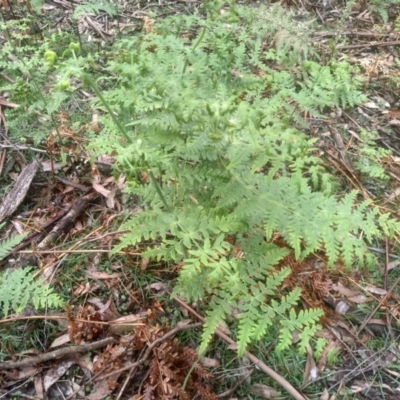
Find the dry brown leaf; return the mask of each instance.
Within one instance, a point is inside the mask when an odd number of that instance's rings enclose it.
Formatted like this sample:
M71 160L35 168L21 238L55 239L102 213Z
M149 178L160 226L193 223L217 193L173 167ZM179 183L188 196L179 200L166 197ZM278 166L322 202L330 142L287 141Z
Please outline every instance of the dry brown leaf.
M225 321L223 321L218 325L218 329L222 331L224 333L229 336L231 336L231 332L228 326Z
M357 380L356 382L355 380L351 386L351 389L352 393L358 393L368 389L372 386L371 385L369 382Z
M76 297L80 295L82 295L88 293L90 290L91 286L89 282L88 282L84 285L78 284L80 285L76 286L73 292L73 296Z
M322 352L321 356L318 362L318 369L319 371L323 371L325 369L327 356L329 352L333 349L340 349L342 345L341 344L339 340L335 339L334 340L330 340Z
M342 282L338 282L338 284L334 284L332 285L332 289L347 297L354 296L358 295L360 292L352 289L347 288L340 283Z
M258 397L260 397L266 399L272 399L277 396L277 390L273 388L263 384L254 384L250 386L249 391L252 394Z
M338 302L335 307L335 313L339 315L345 315L350 308L349 303L348 305L347 301L342 300Z
M120 335L129 333L133 330L135 326L145 326L144 322L147 317L147 313L143 312L143 313L127 315L116 319L110 322L110 334L118 334Z
M371 324L379 325L383 326L387 326L387 324L384 320L380 319L376 319L372 318L373 319L370 319L368 323Z
M110 388L109 388L107 380L101 380L95 382L93 389L94 390L91 394L87 395L87 399L90 400L102 400L106 398L111 392Z
M140 266L142 271L146 270L149 264L150 260L151 259L143 257L141 261L141 265Z
M120 273L116 273L108 274L107 272L103 272L99 271L94 268L90 268L90 266L85 272L85 274L89 277L101 280L110 279L114 279L119 278L123 275Z
M99 156L97 159L98 162L108 164L113 164L114 162L114 158L106 154Z
M200 363L203 367L210 368L215 368L220 366L221 365L220 361L214 358L202 357L200 361Z
M106 197L106 204L108 208L113 209L114 209L116 204L116 200L115 197L118 190L118 189L114 184L113 186Z
M161 282L156 282L151 284L146 287L147 290L152 290L153 292L157 292L158 295L163 295L168 292L168 287L165 283Z
M39 399L44 399L44 394L42 378L40 375L36 375L34 380L35 392L36 392L35 397Z
M301 387L302 388L304 388L308 382L311 382L317 379L319 375L318 366L317 368L316 363L313 356L313 352L311 347L309 344L307 347L307 357L305 369L303 375L303 381Z
M317 338L324 338L328 340L332 340L333 338L333 336L330 330L326 328L323 328L323 329L316 331L315 336Z
M102 195L107 198L107 197L111 192L111 191L107 189L102 185L96 182L93 182L92 185L93 189Z
M47 392L51 386L61 378L65 373L75 362L76 361L72 361L68 360L69 361L63 361L59 363L47 371L43 379L43 383L44 391Z
M368 286L364 288L366 289L365 290L371 293L373 293L379 295L385 295L387 294L387 290L380 288L372 286Z
M30 348L17 354L18 357L28 355L33 356L31 355L37 356L41 354L42 353L38 350L34 348Z
M64 164L60 163L56 163L49 161L42 161L41 163L43 171L44 172L48 172L58 170L62 168Z
M373 301L374 299L370 297L367 297L361 294L358 295L350 297L348 297L348 300L354 303L358 304L362 304L368 302Z
M12 220L11 222L14 227L19 234L23 234L25 231L25 225L20 222L21 221L16 220Z
M320 400L329 400L329 393L327 389L325 388L319 399Z
M394 260L396 261L389 262L387 267L388 271L392 269L393 269L399 265L400 265L400 260ZM399 189L399 195L400 193L400 187Z
M111 302L112 298L110 297L108 301L105 303L99 299L99 298L96 297L88 299L88 302L94 305L98 308L98 312L101 314L104 314L110 307Z
M361 105L368 108L373 109L380 109L380 107L375 103L371 101L370 102L362 103Z
M54 340L50 346L50 348L54 348L59 346L70 342L70 336L67 332L66 334L60 336Z

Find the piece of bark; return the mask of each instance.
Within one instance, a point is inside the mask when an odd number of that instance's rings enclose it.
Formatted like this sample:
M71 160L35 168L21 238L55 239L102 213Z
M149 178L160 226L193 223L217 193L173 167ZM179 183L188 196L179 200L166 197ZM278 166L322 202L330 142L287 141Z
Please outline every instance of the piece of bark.
M61 234L69 232L78 216L82 214L89 202L96 198L98 195L95 191L88 194L77 199L71 206L68 212L64 216L54 227L51 231L37 246L37 250L45 250L51 246L58 238Z
M10 193L6 196L4 200L0 206L0 223L6 218L13 214L18 207L23 201L28 191L34 177L35 176L39 166L39 162L35 160L24 168L20 174L13 188Z

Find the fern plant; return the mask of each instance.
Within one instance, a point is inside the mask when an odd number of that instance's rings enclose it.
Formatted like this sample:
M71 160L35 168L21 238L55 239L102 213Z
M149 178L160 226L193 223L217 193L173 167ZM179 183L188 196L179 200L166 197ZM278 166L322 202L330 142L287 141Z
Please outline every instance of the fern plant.
M388 22L389 16L389 10L393 10L394 9L400 5L400 1L398 0L369 0L368 4L372 12L379 15L384 23L386 24ZM394 11L393 14L397 14Z
M376 141L379 137L378 132L374 131L370 132L365 129L360 129L359 135L362 142L359 146L359 154L355 164L358 170L367 178L375 180L378 182L387 181L389 177L386 173L382 165L384 158L390 155L392 151L378 147Z
M308 53L291 48L291 55L281 56L282 48L275 46L273 61L267 46L273 47L279 25L262 23L275 17L266 11L256 14L250 9L237 7L234 12L240 22L232 23L224 15L203 20L197 17L174 17L153 27L155 32L115 43L115 59L109 63L111 90L101 90L83 74L84 82L92 87L98 98L97 102L108 110L102 134L92 146L95 153L111 152L116 155L118 170L127 177L128 191L145 200L146 206L123 225L129 230L115 250L146 241L157 242L157 246L150 246L142 256L182 264L174 293L192 300L209 299L201 352L205 349L215 329L235 308L239 310L238 351L242 355L247 344L266 335L273 324L280 327L278 351L289 347L294 330L301 331L299 349L303 351L319 326L320 310L296 311L301 292L299 288L286 292L281 285L292 271L283 265L284 257L292 251L298 259L318 250L325 250L331 267L340 258L349 266L356 261L361 264L372 260L360 236L370 241L377 237L391 234L399 226L365 201L357 205L355 192L336 200L331 191L332 177L324 172L313 150L314 141L298 130L302 109L315 115L327 106L349 106L363 100L359 82L353 78L348 63L338 63L322 66L304 59ZM280 248L271 240L278 232L286 242L289 248Z
M47 307L53 307L57 308L63 305L62 299L55 293L49 284L44 284L43 279L39 279L35 278L31 267L27 267L11 271L7 271L2 274L0 284L0 312L3 317L7 317L10 311L18 313L24 310L28 304L32 304L35 309ZM0 241L0 260L4 258L11 250L23 240L24 235L17 235L7 240Z
M69 36L55 35L51 38L45 40L38 46L31 36L31 25L33 21L31 18L24 18L17 21L0 22L0 31L7 39L0 49L0 67L5 74L13 79L11 83L3 77L0 77L0 84L3 90L12 93L11 101L19 105L18 108L6 110L6 115L9 122L8 126L14 139L24 142L28 139L33 141L36 146L46 137L46 133L52 128L51 116L69 96L66 92L51 93L44 87L51 82L51 75L49 78L49 68L43 61L43 53L48 49L49 45L59 41L68 40Z
M115 17L118 13L118 7L108 0L97 1L93 0L86 0L77 5L74 10L73 17L74 19L78 19L81 15L86 14L99 14L101 11L107 14L111 17Z

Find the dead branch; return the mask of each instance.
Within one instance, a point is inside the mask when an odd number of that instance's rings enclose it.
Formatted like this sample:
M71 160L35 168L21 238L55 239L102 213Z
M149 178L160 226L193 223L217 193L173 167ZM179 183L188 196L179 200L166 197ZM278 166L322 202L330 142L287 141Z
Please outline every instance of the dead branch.
M0 320L0 324L24 320L68 320L69 317L65 315L31 315L29 316L11 316L4 319ZM138 319L130 320L126 320L122 322L111 320L113 321L102 321L82 319L78 318L74 318L73 321L76 322L80 322L88 324L92 324L108 326L128 325L133 326L142 326L145 324L138 322L134 322Z
M99 341L88 344L67 347L50 352L39 355L39 356L27 358L23 360L17 361L11 361L0 363L0 370L4 370L29 366L34 365L48 361L57 359L70 354L79 353L83 353L98 349L104 347L109 344L113 343L116 340L112 337L108 337L110 338L103 339Z

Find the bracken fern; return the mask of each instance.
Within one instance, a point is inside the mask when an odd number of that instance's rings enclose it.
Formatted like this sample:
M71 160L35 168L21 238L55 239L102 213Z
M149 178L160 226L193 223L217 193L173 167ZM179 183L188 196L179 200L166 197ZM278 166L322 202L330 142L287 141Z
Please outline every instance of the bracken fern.
M63 301L58 295L54 293L52 288L48 284L44 284L43 279L39 279L35 278L31 267L17 269L13 271L7 271L1 275L0 290L0 313L6 318L10 310L18 313L24 310L28 304L32 304L36 309L47 307L59 307L63 305ZM7 256L10 251L24 239L25 235L17 235L11 238L0 242L0 260Z
M302 352L317 329L321 310L294 311L301 295L300 288L286 293L281 287L291 269L278 267L291 248L298 259L318 250L325 250L331 267L340 258L349 266L355 261L362 264L371 259L361 235L368 241L392 233L399 226L365 202L356 205L356 192L337 200L330 192L332 178L323 171L318 158L313 155L313 142L297 129L303 109L316 116L327 106L345 107L362 101L363 97L347 63L332 63L322 66L304 59L312 51L283 56L281 48L273 43L278 24L247 24L256 20L255 12L238 8L235 15L246 24L230 23L223 16L205 21L196 17L173 18L153 27L155 32L118 42L115 46L115 57L109 66L111 73L108 82L116 88L101 93L91 80L85 80L96 92L99 102L111 112L103 121L105 128L93 147L99 153L113 151L120 171L126 175L128 186L127 191L143 199L147 205L123 225L129 230L115 250L147 240L159 243L146 251L143 256L183 264L174 292L190 300L209 299L201 352L205 349L215 329L235 308L239 310L238 351L241 355L249 342L263 338L273 324L280 327L278 351L289 347L294 330L301 330L299 347ZM290 247L284 250L270 241L278 232ZM258 15L259 20L275 18L266 12ZM263 50L269 45L275 51Z

